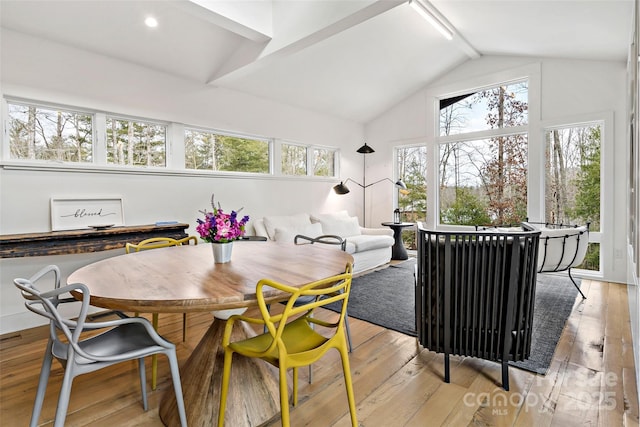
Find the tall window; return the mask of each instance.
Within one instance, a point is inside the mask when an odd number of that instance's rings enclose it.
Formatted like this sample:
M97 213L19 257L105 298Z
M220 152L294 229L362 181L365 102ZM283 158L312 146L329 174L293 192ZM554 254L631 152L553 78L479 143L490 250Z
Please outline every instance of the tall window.
M469 225L504 224L518 223L527 217L527 162L528 82L516 82L440 100L439 187L439 218L441 224Z
M93 115L88 113L9 102L8 106L9 124L8 128L9 136L10 155L11 159L39 160L66 162L91 162L93 154Z
M414 146L412 147L404 147L398 148L396 154L398 175L403 181L407 187L407 190L398 189L398 208L401 213L401 221L408 222L426 221L427 186L426 185L427 161L427 146ZM409 249L417 249L415 239L415 230L403 230L402 235L405 246Z
M569 126L545 130L546 151L545 198L545 220L550 223L579 224L590 223L590 231L596 232L600 231L600 206L601 202L600 185L600 176L601 164L600 160L602 127L600 123L591 123L582 125ZM590 242L588 253L584 263L580 268L592 270L599 270L599 244Z
M191 129L185 129L185 168L190 169L220 171L228 171L258 173L269 173L269 144L268 140L237 136Z
M111 164L133 166L145 166L164 167L166 163L166 126L167 125L113 117L106 117L107 147L107 163Z

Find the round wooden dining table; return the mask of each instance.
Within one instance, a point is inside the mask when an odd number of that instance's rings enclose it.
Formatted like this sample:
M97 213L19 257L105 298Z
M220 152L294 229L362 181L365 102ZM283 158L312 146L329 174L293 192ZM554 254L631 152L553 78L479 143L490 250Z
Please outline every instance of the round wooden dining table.
M260 279L267 278L296 287L344 272L348 263L353 263L352 256L342 251L319 245L300 245L255 241L235 241L231 261L224 264L214 264L210 244L170 247L112 257L82 267L69 276L68 283L84 283L89 288L91 305L115 310L150 313L219 311L229 309L250 307L257 304L256 285ZM196 426L216 425L224 353L220 345L225 321L215 317L211 325L180 370L188 424ZM253 426L262 424L279 412L279 392L277 378L268 364L256 359L240 358L234 362L226 415L226 426ZM160 403L160 419L168 426L180 425L173 387L168 387ZM232 341L256 334L245 324L244 329L235 327ZM275 292L268 296L275 301L283 297Z

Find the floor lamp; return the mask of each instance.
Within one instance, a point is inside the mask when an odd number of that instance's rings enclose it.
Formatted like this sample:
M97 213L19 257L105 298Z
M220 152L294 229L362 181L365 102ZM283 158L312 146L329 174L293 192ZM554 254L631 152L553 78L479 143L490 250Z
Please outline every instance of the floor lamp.
M350 178L337 184L333 189L337 194L342 195L349 193L350 189L345 184L350 181L359 186L363 189L363 227L366 227L366 188L386 180L393 183L392 179L384 178L366 185L366 155L376 151L365 143L365 144L356 151L359 153L364 154L363 167L363 183L361 184ZM406 191L407 188L404 182L400 179L395 182L395 186Z

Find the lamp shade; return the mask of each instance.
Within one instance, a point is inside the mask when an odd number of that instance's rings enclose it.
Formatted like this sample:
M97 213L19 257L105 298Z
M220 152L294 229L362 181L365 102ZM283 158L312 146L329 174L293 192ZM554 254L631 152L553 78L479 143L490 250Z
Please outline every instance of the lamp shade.
M369 146L365 143L364 144L364 145L360 147L357 151L359 153L363 154L367 154L374 153L375 151L374 149Z
M340 195L342 195L346 194L350 192L349 188L341 181L341 182L333 187L334 192Z

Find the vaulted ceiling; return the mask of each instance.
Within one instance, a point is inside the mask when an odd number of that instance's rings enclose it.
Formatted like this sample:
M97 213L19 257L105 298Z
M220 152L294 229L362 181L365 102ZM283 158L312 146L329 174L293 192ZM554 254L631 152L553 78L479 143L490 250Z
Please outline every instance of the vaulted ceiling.
M0 0L1 26L7 29L44 38L205 84L227 88L357 122L367 122L461 63L486 55L546 57L626 62L631 39L633 0L438 0L424 1L454 33L452 40L447 40L404 0L158 0L154 1L122 0ZM155 28L147 28L143 22L146 16L154 16L160 24Z

